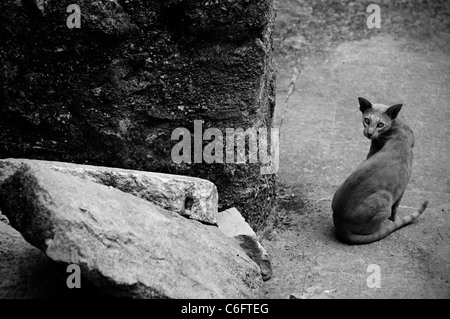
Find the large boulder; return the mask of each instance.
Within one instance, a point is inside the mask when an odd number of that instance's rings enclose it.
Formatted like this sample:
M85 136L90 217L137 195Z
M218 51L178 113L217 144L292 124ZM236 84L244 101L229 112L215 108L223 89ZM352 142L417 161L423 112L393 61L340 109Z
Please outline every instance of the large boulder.
M133 1L117 0L56 0L38 1L37 7L34 0L3 0L0 16L2 22L0 56L0 158L31 158L195 176L212 181L218 188L220 210L236 206L252 226L258 227L266 221L274 202L275 175L260 175L265 163L212 163L194 160L194 149L188 155L191 161L175 163L170 153L181 137L172 133L178 128L185 128L194 136L194 120L200 120L202 126L194 144L204 148L210 141L202 140L203 132L209 128L216 128L225 135L226 129L270 129L275 102L275 72L272 43L275 11L272 0L207 1L203 0L137 0ZM80 7L80 28L69 28L66 22L72 13L66 10L74 2Z
M11 224L30 243L41 250L49 257L58 263L79 265L83 276L102 290L114 295L139 298L260 298L260 286L262 281L259 268L234 241L227 237L215 226L210 226L184 217L117 189L65 174L41 165L26 164L0 185L0 210L8 217Z
M122 191L136 196L158 205L165 209L173 211L187 217L211 224L217 224L218 206L218 199L217 190L214 184L206 180L185 176L140 171L85 165L80 165L69 163L37 160L17 159L0 160L0 184L6 179L24 166L30 165L34 166L39 165L67 174L80 177L91 181L116 188Z
M0 299L34 299L38 298L53 299L104 298L110 296L86 281L82 284L81 289L68 289L66 282L69 274L64 266L55 262L46 256L43 252L26 242L19 232L14 229L2 220L2 215L0 215Z

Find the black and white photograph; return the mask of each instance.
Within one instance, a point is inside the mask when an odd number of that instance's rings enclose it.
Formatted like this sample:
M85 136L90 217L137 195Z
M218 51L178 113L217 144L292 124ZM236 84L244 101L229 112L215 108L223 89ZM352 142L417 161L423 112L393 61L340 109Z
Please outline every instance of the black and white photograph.
M295 312L306 300L353 299L450 299L450 0L1 0L0 5L0 299L95 300L153 299L152 305L170 317L273 316Z

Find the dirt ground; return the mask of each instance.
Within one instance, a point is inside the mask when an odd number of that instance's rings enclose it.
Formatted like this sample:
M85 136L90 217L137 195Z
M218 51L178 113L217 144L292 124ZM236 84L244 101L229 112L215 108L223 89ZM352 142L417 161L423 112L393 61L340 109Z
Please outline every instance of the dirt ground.
M447 161L450 156L450 102L450 34L444 31L450 29L450 7L447 1L395 1L391 3L379 1L381 12L381 29L368 29L366 24L367 14L365 4L352 1L310 1L276 0L278 6L277 29L275 36L276 58L278 67L276 124L281 125L279 187L277 212L267 228L258 233L272 259L274 276L264 284L267 298L450 298L450 166ZM361 246L348 246L335 240L331 211L331 199L336 189L366 156L370 142L363 136L358 101L359 96L384 104L404 103L401 116L414 131L416 140L413 174L399 209L399 217L414 212L426 198L430 203L424 214L415 222L375 243ZM378 287L369 287L375 273L381 275Z

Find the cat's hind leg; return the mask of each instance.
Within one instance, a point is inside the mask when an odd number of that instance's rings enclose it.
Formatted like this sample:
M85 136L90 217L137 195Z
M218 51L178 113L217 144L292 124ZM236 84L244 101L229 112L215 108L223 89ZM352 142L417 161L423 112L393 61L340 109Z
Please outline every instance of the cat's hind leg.
M401 200L404 194L404 191L399 198L394 204L391 209L391 214L389 218L388 219L394 222L395 222L397 210L399 206Z

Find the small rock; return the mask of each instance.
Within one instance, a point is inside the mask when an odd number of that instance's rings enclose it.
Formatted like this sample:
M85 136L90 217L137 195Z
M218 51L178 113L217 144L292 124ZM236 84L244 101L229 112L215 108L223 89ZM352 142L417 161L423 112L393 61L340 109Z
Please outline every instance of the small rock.
M272 241L275 237L277 233L277 231L272 229L268 229L263 232L262 238L268 240L268 241Z
M0 213L0 222L7 223L5 224L9 225L9 221L7 217L1 213L1 210Z
M264 281L269 280L272 276L272 268L270 259L268 254L262 245L257 241L255 237L250 236L246 235L239 235L232 237L238 240L240 246L242 247L249 257L259 265L261 270L261 274Z
M266 281L270 279L272 275L272 268L270 258L267 252L261 244L257 240L256 235L252 228L248 224L236 208L230 208L230 209L220 212L218 216L218 228L228 237L232 237L237 240L239 244L253 261L258 264L261 270L261 274L264 281Z
M217 223L219 228L227 237L231 237L239 235L246 235L256 237L256 233L253 230L245 220L237 209L233 207L233 208L228 209L219 213L217 219Z

